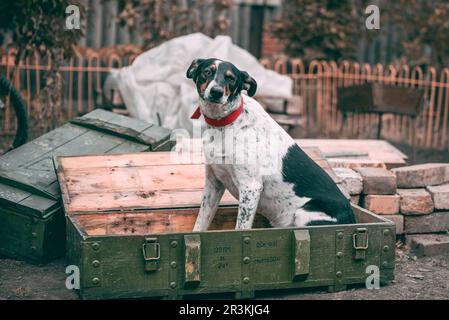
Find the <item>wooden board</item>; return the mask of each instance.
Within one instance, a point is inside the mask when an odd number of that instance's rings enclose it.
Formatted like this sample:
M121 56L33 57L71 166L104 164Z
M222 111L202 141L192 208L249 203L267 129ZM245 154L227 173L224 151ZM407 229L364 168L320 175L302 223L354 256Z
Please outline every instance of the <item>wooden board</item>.
M385 140L345 139L297 139L296 142L301 148L316 147L320 149L324 157L328 160L332 167L345 167L354 168L367 166L372 167L385 167L389 169L396 167L407 165L407 156ZM350 153L368 154L364 156L353 157L349 156L345 157L334 157L331 155Z
M191 232L195 223L199 208L194 208L171 209L155 210L129 211L89 214L77 215L73 220L79 225L81 230L87 235L93 236L104 235L138 235L183 232ZM210 230L231 230L235 229L236 218L237 214L237 206L231 207L222 207L220 208L211 225ZM268 220L261 215L257 215L252 228L266 228L270 227Z
M156 153L147 153L112 155L99 155L75 157L60 157L56 159L60 184L67 214L76 214L117 210L124 208L132 209L145 208L177 208L200 205L205 177L204 162L200 160L197 164L175 164L171 152L158 152ZM325 159L319 158L319 151L314 148L310 148L309 153L321 167L337 182L338 179ZM221 205L236 205L237 201L227 190L222 198Z
M150 150L155 150L157 146L169 139L169 130L150 123L113 113L104 111L100 109L97 109L92 112L82 117L79 117L71 120L71 123L84 127L111 133L124 138L150 146Z
M58 165L58 176L64 200L66 214L75 214L110 211L125 208L129 209L148 208L168 208L185 207L197 205L201 202L204 183L204 164L172 164L169 152L122 155L91 156L75 157L61 157L57 159ZM236 200L227 191L222 199L221 204L226 205L237 204Z
M138 211L132 210L126 210L119 212L107 212L77 215L72 218L86 236L115 235L136 235L157 234L187 232L192 232L199 210L198 206L191 208L179 208L155 210L151 209ZM237 206L231 206L229 207L220 207L209 229L210 230L234 230L237 216ZM357 223L374 223L382 221L381 218L369 214L357 208L354 211ZM272 227L269 222L265 217L258 214L255 219L253 227L255 229Z

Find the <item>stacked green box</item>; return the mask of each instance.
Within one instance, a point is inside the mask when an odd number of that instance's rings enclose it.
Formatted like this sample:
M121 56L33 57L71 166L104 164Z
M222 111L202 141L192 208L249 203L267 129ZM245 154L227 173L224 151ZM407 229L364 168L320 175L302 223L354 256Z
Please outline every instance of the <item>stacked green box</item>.
M62 207L59 187L52 160L54 156L67 155L98 154L104 154L171 150L170 130L149 123L102 110L97 109L62 126L0 157L0 254L10 257L23 259L37 263L45 263L64 254L65 250L65 219Z

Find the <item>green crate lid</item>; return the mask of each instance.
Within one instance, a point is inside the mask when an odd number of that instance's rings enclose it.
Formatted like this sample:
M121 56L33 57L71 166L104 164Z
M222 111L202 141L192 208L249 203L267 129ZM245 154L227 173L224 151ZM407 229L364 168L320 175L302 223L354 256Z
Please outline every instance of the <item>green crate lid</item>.
M153 150L168 140L170 136L170 130L143 121L99 109L97 109L83 116L73 119L68 123L0 157L0 206L16 212L45 218L61 207L59 187L52 160L54 156L66 156L96 154L106 154L140 152Z

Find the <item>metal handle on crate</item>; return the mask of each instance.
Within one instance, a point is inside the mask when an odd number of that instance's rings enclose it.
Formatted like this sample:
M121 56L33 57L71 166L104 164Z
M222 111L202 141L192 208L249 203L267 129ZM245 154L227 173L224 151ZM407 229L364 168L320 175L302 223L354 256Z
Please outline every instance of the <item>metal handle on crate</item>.
M294 230L294 267L293 280L304 279L309 274L310 260L310 235L308 230Z
M145 262L145 271L156 271L159 269L160 249L160 245L157 238L145 238L145 240L143 244L142 245L142 250L143 258Z
M185 269L184 273L185 287L189 288L198 286L201 280L201 240L200 235L184 235L185 251Z
M368 249L369 243L369 237L368 232L366 228L357 228L355 233L353 235L353 246L355 250L355 259L358 260L364 260L366 256L366 250Z

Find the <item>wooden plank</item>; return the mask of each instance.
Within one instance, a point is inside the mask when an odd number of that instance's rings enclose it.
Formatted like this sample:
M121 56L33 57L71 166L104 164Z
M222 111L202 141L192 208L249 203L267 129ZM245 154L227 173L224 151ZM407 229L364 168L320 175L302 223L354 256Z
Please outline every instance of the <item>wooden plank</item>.
M82 116L83 117L78 117L71 120L71 121L77 119L81 118L90 119L94 119L106 122L114 117L114 113L109 112L101 109L96 109L91 112Z
M182 207L199 205L201 203L203 191L202 189L184 189L175 191L167 190L161 190L153 192L148 192L142 191L137 193L134 191L129 192L113 193L89 194L75 194L69 193L69 204L67 210L67 214L80 214L88 212L121 210L128 208L136 209ZM230 194L226 192L223 197L220 203L222 205L230 205L238 203Z
M70 120L78 122L84 120L97 120L101 127L103 123L114 125L119 128L128 129L133 132L142 132L149 128L153 126L153 124L137 119L125 116L110 112L100 109L95 109L95 110L81 117Z
M363 167L386 168L388 168L387 167L384 162L378 160L368 159L345 158L335 158L331 159L327 159L328 162L332 168L346 168L355 169Z
M339 152L343 151L356 152L364 152L368 153L370 158L374 159L391 158L398 158L407 159L407 156L388 142L384 140L366 139L296 139L296 141L300 147L318 147L324 154L328 152Z
M87 212L113 210L126 207L137 208L157 208L174 206L178 207L200 204L204 182L204 164L171 164L171 152L162 152L160 153L152 153L121 155L76 157L63 157L58 160L62 168L61 181L64 185L68 203L67 212L70 214L74 212ZM236 203L236 200L226 191L221 204ZM323 159L320 165L327 164ZM329 174L333 173L329 166Z
M114 134L131 140L149 145L153 148L167 140L170 135L170 130L136 119L98 109L97 109L92 112L82 117L79 117L71 120L72 123L85 127Z
M111 154L132 153L136 153L140 152L149 151L151 147L140 143L129 141L124 141L124 142L106 152L106 154Z
M152 166L161 165L166 165L172 163L170 152L159 152L155 153L139 153L119 154L111 156L97 155L81 156L61 157L57 159L64 169L69 171L73 169L78 170L100 168L109 168L130 166L137 167L152 165Z
M73 217L74 221L83 228L87 235L91 236L112 234L119 235L142 235L192 231L198 214L199 207L188 209L184 208L164 210L142 211L138 212L130 211L125 211L118 213L105 213L78 215ZM221 207L218 211L211 225L210 230L231 230L235 229L237 211L236 207L232 208L225 208ZM257 214L254 224L254 228L268 228L269 222L262 216Z
M26 165L26 168L32 171L53 171L52 158L51 153L49 153L44 156L28 165Z
M8 170L19 167L28 165L36 162L40 159L47 156L53 150L58 147L87 132L87 129L69 124L66 125L49 132L17 149L11 151L1 157L0 166L1 169Z
M204 165L202 160L200 164L175 164L172 159L173 153L169 152L159 152L157 153L123 154L117 155L96 155L80 157L61 157L57 159L60 169L60 182L64 192L67 214L76 214L99 211L116 210L124 208L160 208L190 206L200 205L204 183ZM316 159L317 163L325 169L336 181L338 180L333 171L325 159ZM236 200L226 191L221 204L235 204ZM321 153L315 148L305 148L314 157L318 157Z
M31 195L30 193L13 187L11 186L0 184L0 203L4 202L2 200L4 199L12 203L17 203L25 199Z
M63 192L66 214L111 210L117 210L125 208L163 208L199 205L202 198L202 191L204 184L204 165L188 165L188 170L183 169L184 165L172 166L142 167L132 167L129 162L122 168L116 168L104 169L96 167L90 169L85 167L80 170L65 167L65 162L72 159L64 157L57 160L59 163L58 168L60 185ZM221 204L235 204L236 200L226 191ZM118 158L123 160L124 155L103 156L103 159ZM84 163L91 158L101 161L101 157L92 156L78 163ZM178 183L188 176L188 182ZM140 154L145 158L151 153Z
M97 168L93 170L86 169L80 170L70 170L64 169L70 184L69 192L72 194L98 194L105 193L138 192L145 192L149 193L161 190L182 190L186 188L193 189L201 189L204 185L204 166L200 165L182 165L174 166L170 165L160 166L155 170L154 166L133 167Z
M90 130L84 134L72 140L58 148L52 151L52 156L63 156L78 155L82 154L86 155L104 153L112 149L123 142L122 138L112 136L108 134Z
M24 206L25 206L39 212L42 216L60 206L59 202L58 201L38 196L38 195L33 194L19 202L19 205Z
M374 165L379 166L384 163L387 168L389 168L406 165L407 156L399 150L386 141L382 140L373 140L343 139L297 139L296 141L301 148L308 147L318 147L324 155L334 153L334 154L347 152L348 153L366 153L368 156L358 157L349 157L345 158L339 157L325 157L331 164L336 163L352 163L354 167L358 163L362 166L368 165L372 166Z
M148 135L142 135L142 132L128 126L125 120L112 118L108 120L99 119L92 117L81 117L70 120L73 123L91 129L109 133L120 137L151 145L153 143L158 141L152 137ZM141 130L143 131L149 128L152 125L144 124L147 126ZM127 117L121 116L125 118Z
M155 125L148 128L144 131L138 135L138 139L143 142L149 144L151 144L152 148L156 147L160 144L168 140L170 136L170 130Z
M6 185L21 189L21 190L42 196L51 199L55 200L60 196L49 193L46 188L53 183L56 178L54 172L44 171L34 171L24 169L18 170L6 171L0 170L0 183Z
M127 166L137 167L150 165L152 166L173 164L174 165L182 164L175 160L181 160L181 158L177 158L171 151L163 151L165 152L149 153L132 153L115 155L112 157L101 155L82 156L61 157L59 160L63 167L68 170L72 169L101 168L109 168ZM316 147L306 147L303 151L313 159L320 159L320 164L324 164L321 154ZM190 161L184 164L204 164L204 157L198 153L191 153L187 159L201 159L201 161L196 162Z
M137 234L141 235L150 234L157 234L171 232L187 232L192 231L200 208L198 206L194 208L182 208L174 209L133 211L129 209L121 212L106 212L77 215L73 217L78 224L83 227L88 235L123 234ZM231 230L235 228L235 224L237 213L236 207L227 208L222 206L218 211L209 230ZM354 214L356 215L357 223L375 223L390 222L378 216L372 214L362 208L353 206ZM269 226L269 222L261 215L257 215L254 224L254 228L265 228Z
M59 202L46 197L42 197L38 195L30 193L19 188L12 187L7 185L0 184L0 204L2 208L7 208L18 212L25 213L30 216L40 217L42 218L55 209L59 206Z

